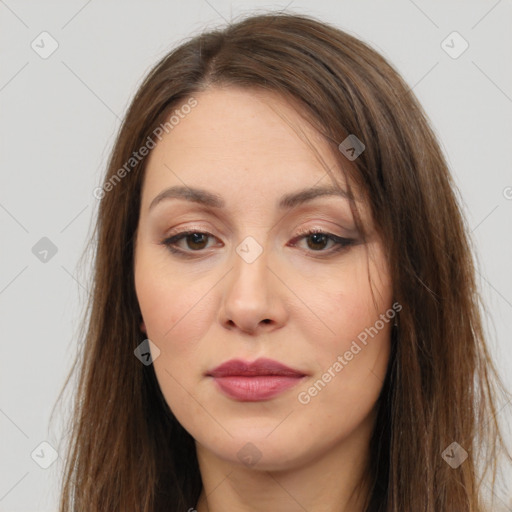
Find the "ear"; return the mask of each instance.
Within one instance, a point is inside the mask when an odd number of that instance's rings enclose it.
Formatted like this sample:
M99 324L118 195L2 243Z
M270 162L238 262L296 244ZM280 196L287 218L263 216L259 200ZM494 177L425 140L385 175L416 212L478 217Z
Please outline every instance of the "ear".
M141 331L145 333L146 334L147 334L146 327L144 321L141 321L140 326Z

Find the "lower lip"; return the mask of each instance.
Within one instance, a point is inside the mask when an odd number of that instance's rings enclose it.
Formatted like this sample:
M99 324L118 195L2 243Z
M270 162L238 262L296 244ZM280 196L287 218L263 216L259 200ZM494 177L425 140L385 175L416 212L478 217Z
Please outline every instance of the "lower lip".
M221 391L228 396L234 399L242 401L262 401L273 397L296 385L302 380L303 376L292 377L286 376L268 375L266 376L256 376L246 377L240 376L218 377L214 379Z

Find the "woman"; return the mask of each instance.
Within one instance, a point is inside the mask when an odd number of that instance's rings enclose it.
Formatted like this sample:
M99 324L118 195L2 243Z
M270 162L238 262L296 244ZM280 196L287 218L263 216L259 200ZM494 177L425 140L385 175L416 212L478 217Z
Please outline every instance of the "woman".
M380 55L352 36L304 15L271 14L254 16L187 41L163 59L147 76L130 106L113 151L103 186L94 193L101 200L98 219L94 287L83 352L60 511L252 510L311 511L484 511L479 475L494 475L501 439L496 417L495 385L500 385L484 341L470 245L447 166L424 113L406 84Z

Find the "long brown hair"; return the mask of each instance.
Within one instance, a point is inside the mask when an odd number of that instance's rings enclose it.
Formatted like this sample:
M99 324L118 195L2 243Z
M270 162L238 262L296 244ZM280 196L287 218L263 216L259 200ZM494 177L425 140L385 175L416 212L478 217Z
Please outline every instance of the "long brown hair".
M134 284L134 236L138 222L142 183L147 157L133 162L133 154L155 136L155 130L166 123L173 110L209 87L236 86L268 90L295 102L337 154L342 166L350 163L337 146L351 133L365 144L365 151L349 165L352 178L363 190L377 228L384 241L391 272L395 300L402 305L392 347L387 375L378 404L377 420L371 444L370 490L366 512L482 511L481 477L490 472L493 485L502 440L497 419L496 389L503 389L486 347L470 239L449 170L429 123L414 95L392 66L366 44L334 27L304 15L273 13L255 15L190 39L164 57L148 74L131 103L112 151L102 191L93 243L95 254L93 284L80 353L71 372L80 371L69 429L70 436L59 512L78 512L187 510L196 505L202 486L193 439L175 419L160 391L152 365L142 365L133 352L144 339ZM457 468L452 468L441 454L455 441L455 450L465 449L469 457Z

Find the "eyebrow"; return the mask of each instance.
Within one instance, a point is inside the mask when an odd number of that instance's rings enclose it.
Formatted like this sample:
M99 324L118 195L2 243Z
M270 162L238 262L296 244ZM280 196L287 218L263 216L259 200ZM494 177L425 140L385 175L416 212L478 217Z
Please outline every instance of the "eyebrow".
M200 204L214 208L225 208L225 200L220 196L204 189L181 186L173 186L162 191L153 199L149 207L149 210L153 209L158 204L165 200L176 199L181 199ZM344 190L333 186L323 186L304 189L282 196L279 201L278 206L280 210L290 209L319 197L326 196L338 196L347 199L351 196Z

